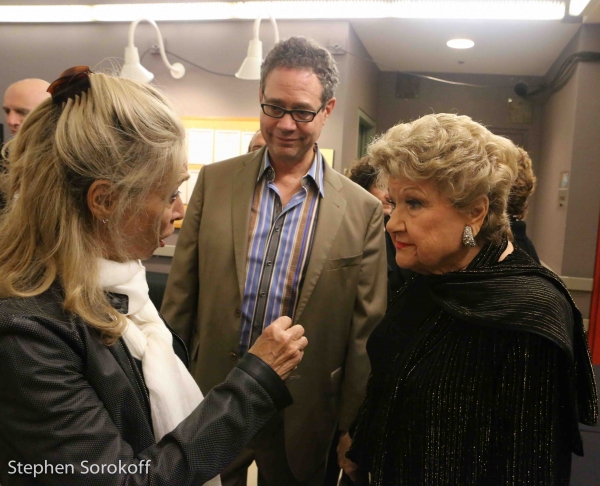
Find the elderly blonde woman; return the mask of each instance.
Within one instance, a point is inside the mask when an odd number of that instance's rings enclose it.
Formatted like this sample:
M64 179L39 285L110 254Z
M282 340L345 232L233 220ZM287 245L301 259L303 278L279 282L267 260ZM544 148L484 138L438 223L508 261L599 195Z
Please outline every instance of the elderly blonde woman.
M264 424L291 400L283 380L300 361L306 341L301 326L291 326L288 318L277 319L261 336L245 359L205 399L188 371L189 357L181 340L171 332L150 301L141 260L149 257L173 230L173 223L184 215L178 188L187 177L184 130L166 99L156 89L131 81L93 73L85 66L66 71L49 89L53 96L30 114L9 147L8 171L2 180L10 201L0 220L0 359L2 375L0 390L0 481L2 485L158 485L221 484L217 475Z
M464 116L438 114L393 127L370 147L371 162L381 170L394 206L387 229L395 243L397 264L416 272L389 307L387 315L370 336L367 347L373 368L367 394L353 429L353 446L348 456L371 474L374 485L442 485L569 484L571 453L583 454L577 421L592 424L597 420L597 397L581 316L560 280L551 272L539 266L508 241L509 225L506 210L509 191L517 171L515 146ZM355 465L348 463L345 469L352 474Z

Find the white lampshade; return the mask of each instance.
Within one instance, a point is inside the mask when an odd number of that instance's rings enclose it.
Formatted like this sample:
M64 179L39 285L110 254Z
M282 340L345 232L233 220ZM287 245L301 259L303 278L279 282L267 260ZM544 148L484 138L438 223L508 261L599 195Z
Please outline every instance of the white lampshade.
M260 76L262 60L262 43L259 39L259 34L261 19L259 16L254 22L253 37L249 44L247 55L240 68L235 75L237 78L245 80L260 80ZM276 22L274 18L270 15L270 20L272 24L273 28L275 44L279 43L279 34Z
M148 83L153 80L154 76L153 74L141 65L138 50L136 47L125 47L125 63L122 68L119 77L130 79L145 83Z
M129 31L129 38L127 47L125 49L125 62L119 77L131 79L145 83L150 82L155 76L141 65L138 50L134 45L134 38L135 30L141 21L145 21L151 24L157 33L159 50L162 59L165 65L169 70L173 78L180 79L185 75L185 67L180 63L170 64L166 56L163 39L157 24L153 20L147 19L140 19L131 23Z
M259 80L262 61L262 42L257 39L252 39L249 44L248 53L241 66L235 75L237 78L247 80Z

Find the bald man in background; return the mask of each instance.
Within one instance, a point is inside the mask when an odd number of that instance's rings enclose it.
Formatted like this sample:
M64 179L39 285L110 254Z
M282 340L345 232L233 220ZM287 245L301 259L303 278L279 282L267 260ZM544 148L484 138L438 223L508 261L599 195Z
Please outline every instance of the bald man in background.
M49 83L41 79L25 79L17 82L10 85L5 92L3 103L3 110L5 113L8 126L13 137L15 136L27 115L40 103L51 95L47 92ZM0 211L5 205L6 201L3 193L0 190ZM4 171L3 155L0 150L0 171Z
M267 144L266 143L266 142L260 130L260 128L253 136L249 144L248 149L248 153L258 150Z
M4 95L3 106L3 110L6 115L6 120L13 138L15 136L27 115L40 103L51 95L47 92L49 83L41 79L25 79L11 84L7 89Z

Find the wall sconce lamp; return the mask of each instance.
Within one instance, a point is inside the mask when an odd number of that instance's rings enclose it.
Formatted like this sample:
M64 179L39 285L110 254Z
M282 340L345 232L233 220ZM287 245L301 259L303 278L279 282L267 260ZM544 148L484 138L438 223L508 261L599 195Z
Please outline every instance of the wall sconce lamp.
M170 71L173 78L178 79L182 78L185 73L185 67L180 63L170 64L166 56L162 36L157 25L153 20L145 19L140 19L131 23L129 31L129 36L128 45L125 49L125 63L120 73L120 77L131 79L145 83L149 82L154 78L153 74L141 65L138 49L134 45L134 35L137 25L142 21L147 21L155 28L158 38L158 43L161 57L164 63Z
M254 34L252 39L249 44L247 55L240 68L235 75L237 78L247 80L260 80L260 70L262 62L262 43L259 39L259 31L261 19L260 17L255 20L254 27ZM274 29L275 44L279 42L279 35L277 25L274 18L270 15L270 19Z

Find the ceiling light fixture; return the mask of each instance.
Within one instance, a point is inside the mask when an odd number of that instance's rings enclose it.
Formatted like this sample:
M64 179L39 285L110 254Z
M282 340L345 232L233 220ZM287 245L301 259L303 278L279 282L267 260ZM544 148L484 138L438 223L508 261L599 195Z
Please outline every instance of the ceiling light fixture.
M134 46L134 35L137 25L142 21L149 22L156 30L158 38L158 43L161 57L164 63L170 71L173 78L178 79L182 78L185 73L185 67L180 63L170 64L166 56L162 36L155 21L147 19L140 19L135 21L130 24L128 45L125 49L125 62L119 76L122 78L127 78L146 83L150 82L154 78L153 74L141 65L138 49Z
M456 49L467 49L471 48L475 45L474 41L473 41L469 39L452 39L446 42L448 47Z
M578 16L582 14L582 13L585 9L590 1L591 0L571 0L569 6L569 15L574 16Z
M253 38L249 44L247 55L238 71L236 72L235 76L240 79L249 80L259 80L262 61L262 43L259 39L259 33L261 18L259 17L255 20ZM274 31L275 44L279 43L279 35L277 25L274 18L271 15L270 18Z
M174 3L74 5L0 6L0 23L18 22L23 23L118 21L135 21L141 12L151 18L161 21L187 21L241 19L255 19L258 12L267 12L279 19L333 19L388 18L528 20L559 20L564 18L566 9L564 0L392 0L326 1L321 0L303 1L285 1L212 2ZM571 0L571 4L585 4L587 0Z

